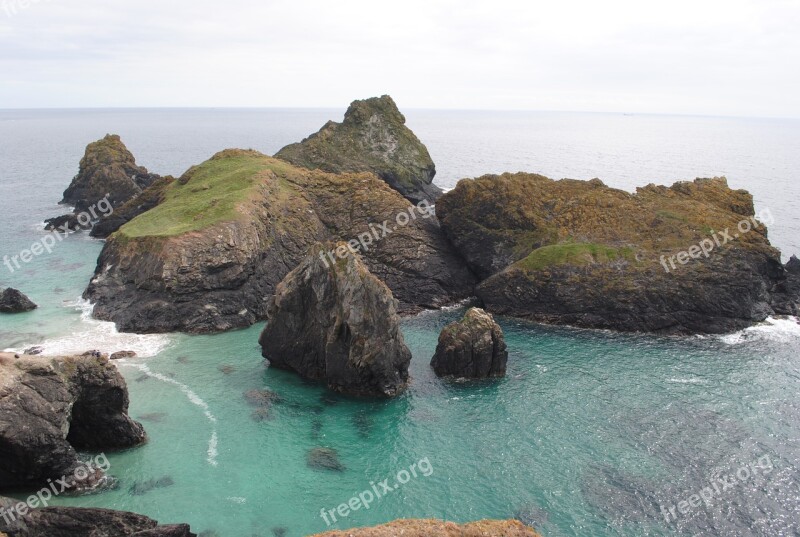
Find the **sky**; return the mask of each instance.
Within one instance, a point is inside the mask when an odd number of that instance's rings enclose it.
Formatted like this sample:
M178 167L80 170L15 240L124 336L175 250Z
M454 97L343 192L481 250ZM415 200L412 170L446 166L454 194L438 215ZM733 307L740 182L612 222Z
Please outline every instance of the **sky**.
M394 2L335 0L135 0L0 0L0 108L94 107L344 107L354 99L389 93L402 108L586 111L800 118L800 0L550 0L546 2L509 0L402 0Z

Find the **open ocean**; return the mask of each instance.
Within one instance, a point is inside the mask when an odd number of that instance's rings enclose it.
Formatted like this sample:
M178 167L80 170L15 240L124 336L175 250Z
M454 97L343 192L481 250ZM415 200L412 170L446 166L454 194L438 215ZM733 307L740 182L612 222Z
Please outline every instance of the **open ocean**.
M458 521L516 517L535 526L545 537L588 536L800 536L800 326L796 319L775 319L739 333L716 337L661 337L548 327L500 317L510 351L508 376L500 382L455 384L439 381L428 368L440 329L463 313L459 307L404 319L403 332L413 354L411 390L397 400L370 402L346 399L264 364L257 341L262 325L214 336L119 334L110 323L95 321L80 296L93 272L103 242L76 233L13 274L0 264L0 288L13 285L41 306L32 313L0 317L0 350L43 345L47 353L135 350L140 356L118 363L130 389L132 416L143 421L151 440L144 447L108 455L119 488L95 495L57 498L55 504L104 507L139 512L165 523L186 522L205 537L302 536L328 529L319 511L332 509L426 458L431 468L330 527L341 529L412 517L435 517ZM800 252L800 120L569 113L430 111L405 110L409 126L428 147L437 166L436 183L447 190L462 178L507 171L537 172L554 178L601 179L608 185L632 191L636 186L726 175L731 187L750 190L758 210L769 209L775 219L768 236L785 256ZM42 220L67 212L56 204L76 171L86 145L108 133L118 133L140 163L154 173L176 175L227 147L253 148L269 154L316 131L329 119L340 120L344 109L135 109L127 110L0 110L0 255L16 255L43 235ZM243 393L266 386L283 397L268 421L256 421ZM343 472L318 472L306 466L307 451L322 446L339 450ZM662 515L705 489L709 498L676 517ZM165 478L163 485L141 494L143 482Z

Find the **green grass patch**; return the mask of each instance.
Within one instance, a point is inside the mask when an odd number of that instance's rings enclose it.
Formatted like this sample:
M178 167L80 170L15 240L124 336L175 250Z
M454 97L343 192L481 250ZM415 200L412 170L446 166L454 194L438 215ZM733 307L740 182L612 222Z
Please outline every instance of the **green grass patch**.
M234 221L245 216L237 210L238 206L252 197L258 184L263 181L262 173L270 169L279 174L287 172L290 167L254 151L242 151L235 150L224 152L201 164L192 168L180 179L174 182L166 189L164 202L144 213L122 227L118 233L124 237L133 238L152 236L157 237L174 236L204 229L221 222Z
M561 265L585 266L596 263L605 263L620 260L635 261L635 255L633 249L629 247L616 248L600 244L588 243L568 243L544 246L533 251L525 258L517 262L515 266L527 271L537 271Z

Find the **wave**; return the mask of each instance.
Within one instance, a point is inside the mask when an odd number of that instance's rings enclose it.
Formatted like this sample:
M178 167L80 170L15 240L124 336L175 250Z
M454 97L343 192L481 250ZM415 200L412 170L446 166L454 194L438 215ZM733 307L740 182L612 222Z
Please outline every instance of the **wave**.
M794 317L769 317L763 322L734 333L721 336L718 336L721 342L731 345L736 345L756 341L772 341L784 343L800 341L800 318Z
M171 344L170 336L162 334L142 334L120 333L113 322L102 321L92 318L92 304L87 300L80 298L74 301L66 302L64 306L73 308L81 312L81 324L86 329L76 331L71 334L47 339L43 342L35 345L42 347L44 355L66 355L79 354L89 350L99 350L106 353L111 353L121 351L135 351L138 357L152 357L161 352ZM22 352L26 346L18 349L6 349L10 352Z
M152 371L146 364L138 362L133 362L126 360L119 360L118 363L123 366L129 366L137 369L151 377L161 381L178 387L186 396L189 401L203 410L205 417L213 424L212 433L208 443L207 456L207 462L212 466L218 466L217 458L218 454L218 438L216 425L217 419L210 410L209 406L199 395L186 385L165 375L158 373Z

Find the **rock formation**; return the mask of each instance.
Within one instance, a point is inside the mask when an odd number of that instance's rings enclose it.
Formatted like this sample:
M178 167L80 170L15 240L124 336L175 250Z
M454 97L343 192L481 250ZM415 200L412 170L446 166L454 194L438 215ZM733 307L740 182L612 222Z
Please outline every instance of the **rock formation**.
M73 205L77 211L83 211L96 204L107 195L112 206L116 208L138 195L160 177L150 173L143 167L136 165L134 157L122 142L119 136L108 134L103 138L88 145L80 162L79 172L65 191L61 203Z
M393 537L401 535L405 537L541 537L535 530L515 520L484 520L460 525L455 523L436 520L423 520L405 519L374 527L354 529L342 531L331 531L318 534L311 537Z
M329 240L362 241L361 253L368 269L390 287L403 313L448 304L472 294L475 279L446 239L427 205L414 206L370 173L336 175L296 167L254 151L225 150L165 187L162 202L124 225L108 239L99 258L95 276L83 296L95 303L94 316L117 323L119 330L141 332L213 332L248 326L265 318L269 299L276 286L303 258L312 244Z
M12 288L6 288L0 295L0 313L19 313L31 311L37 308L37 305L30 300L24 293Z
M447 325L440 334L437 347L431 365L438 376L453 376L461 378L474 378L501 377L505 375L508 355L502 330L490 314L479 308L470 308L461 320Z
M342 124L330 121L323 126L320 131L297 143L282 148L275 157L305 168L322 170L334 173L373 172L414 204L422 200L435 201L443 192L431 182L435 174L435 166L426 148L405 124L405 118L389 95L380 97L354 101L346 111Z
M57 479L68 476L74 489L93 488L104 477L101 472L80 472L79 468L86 465L79 461L76 450L101 450L133 447L145 441L146 435L141 425L127 416L129 400L124 379L106 357L86 356L53 358L22 356L0 352L0 489L39 483L47 479Z
M155 521L142 515L126 512L95 508L55 507L45 507L26 510L23 516L16 508L21 502L0 496L0 536L6 534L10 537L84 537L88 536L109 537L197 537L186 524L168 525L160 525Z
M462 181L438 201L436 209L444 230L475 272L484 279L475 292L489 311L543 322L619 330L670 333L720 333L744 328L774 313L786 313L797 307L800 294L793 290L791 272L781 264L779 252L769 244L765 223L755 220L752 197L744 190L730 190L724 178L679 182L670 187L649 185L632 194L605 186L601 181L552 180L532 174L507 174Z
M266 326L259 340L263 355L273 366L293 371L306 378L323 381L333 390L352 395L377 396L395 396L404 390L408 381L408 370L411 354L404 342L396 312L396 303L389 288L371 273L357 255L349 251L344 243L315 246L301 264L289 273L277 287L269 307ZM324 258L325 252L338 248L345 254L332 262Z
M117 208L109 215L101 218L92 228L90 235L93 237L105 238L117 231L120 227L139 215L153 208L165 200L166 193L170 184L175 180L172 176L166 176L158 179L136 196Z

